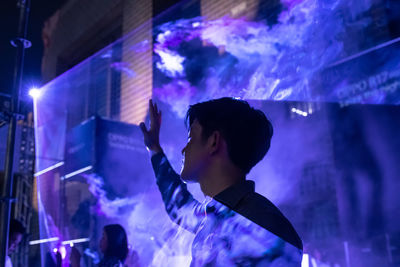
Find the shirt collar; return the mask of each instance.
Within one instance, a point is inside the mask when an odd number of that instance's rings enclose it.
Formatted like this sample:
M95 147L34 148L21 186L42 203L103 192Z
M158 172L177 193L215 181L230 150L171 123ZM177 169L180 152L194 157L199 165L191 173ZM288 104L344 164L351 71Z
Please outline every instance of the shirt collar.
M243 199L246 195L255 191L255 184L254 182L249 180L245 180L233 185L214 196L214 199L232 209L239 203L241 199Z

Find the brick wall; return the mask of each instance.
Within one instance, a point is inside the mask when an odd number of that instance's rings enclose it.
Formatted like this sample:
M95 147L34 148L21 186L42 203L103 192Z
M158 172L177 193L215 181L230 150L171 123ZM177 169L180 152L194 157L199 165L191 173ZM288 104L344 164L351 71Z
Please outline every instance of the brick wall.
M71 51L69 54L73 55L81 53L85 48L84 43L94 37L89 35L104 26L104 18L114 10L119 8L123 0L117 0L113 1L105 0L96 0L96 4L91 0L70 0L59 10L45 22L42 34L44 41L44 54L42 60L42 79L46 82L51 80L61 73L57 73L57 62L61 55ZM113 20L112 17L107 20Z
M206 20L212 20L227 16L234 18L245 17L249 19L253 19L257 13L257 8L259 4L259 0L201 0L201 10L202 16L204 16Z
M122 73L121 80L121 92L120 115L121 121L136 124L140 123L145 117L147 113L148 101L152 96L152 5L152 1L125 0L123 10L123 34L125 35L123 44L122 61L128 63L130 68L136 73L134 77Z

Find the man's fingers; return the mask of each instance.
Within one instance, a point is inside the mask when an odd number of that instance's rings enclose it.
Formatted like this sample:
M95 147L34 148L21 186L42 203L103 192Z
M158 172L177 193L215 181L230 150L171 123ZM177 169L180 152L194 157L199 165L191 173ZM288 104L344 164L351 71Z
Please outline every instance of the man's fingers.
M150 127L149 131L151 131L160 127L161 121L161 110L158 109L157 103L153 103L152 99L151 98L149 101L149 111L150 123Z
M151 98L149 101L149 111L150 119L152 120L154 117L154 108L153 103Z
M144 123L145 122L141 122L140 125L139 124L141 130L144 135L147 135L148 133L148 132Z
M152 99L150 99L149 102L149 109L150 125L150 130L154 128L154 124L156 119L155 115L156 117L154 105Z
M155 110L154 114L156 119L159 124L160 124L161 118L161 110L158 109L158 106L156 102L154 105L154 112Z

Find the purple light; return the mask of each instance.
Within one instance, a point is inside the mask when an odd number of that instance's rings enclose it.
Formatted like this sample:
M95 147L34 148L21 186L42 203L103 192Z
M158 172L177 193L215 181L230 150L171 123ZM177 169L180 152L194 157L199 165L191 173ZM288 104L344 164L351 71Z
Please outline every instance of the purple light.
M162 102L166 103L176 111L176 100L185 101L184 109L189 104L223 96L238 96L244 99L286 101L338 101L334 88L320 92L316 83L321 71L345 55L354 53L345 47L354 37L347 32L347 27L337 12L325 12L329 10L346 10L346 2L342 0L321 4L308 0L284 0L284 5L288 8L280 13L276 23L271 26L262 21L250 21L242 18L236 19L224 17L211 21L201 17L167 22L157 27L159 31L154 46L154 53L160 57L156 59L156 66L168 79L159 84L154 93ZM360 20L353 30L360 29L369 23L367 18L360 16ZM360 4L352 16L360 14L369 8L369 4ZM192 90L189 96L187 90L182 90L181 83L187 83ZM178 98L166 96L167 91ZM213 55L213 49L219 53ZM300 116L307 116L303 111ZM323 20L330 23L321 23Z

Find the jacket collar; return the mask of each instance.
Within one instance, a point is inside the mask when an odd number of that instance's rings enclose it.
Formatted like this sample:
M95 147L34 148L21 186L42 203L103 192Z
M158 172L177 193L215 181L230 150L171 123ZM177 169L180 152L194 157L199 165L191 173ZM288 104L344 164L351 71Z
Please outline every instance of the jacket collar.
M233 185L221 192L214 196L214 199L223 204L231 209L235 208L238 204L244 197L250 193L255 192L255 184L254 182L249 180L245 180Z

